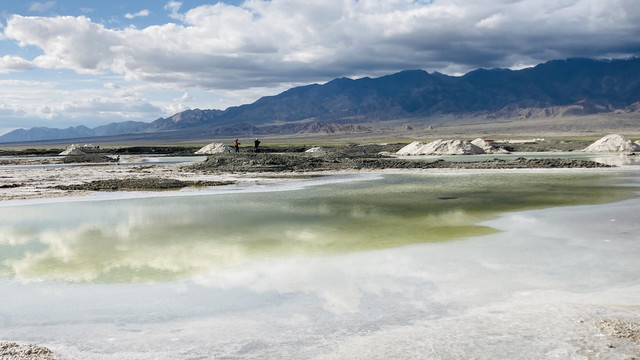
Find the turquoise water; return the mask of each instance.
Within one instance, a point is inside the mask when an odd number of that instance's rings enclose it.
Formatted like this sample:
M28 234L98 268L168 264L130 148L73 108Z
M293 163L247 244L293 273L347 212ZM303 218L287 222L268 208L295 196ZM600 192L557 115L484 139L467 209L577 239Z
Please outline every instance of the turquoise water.
M12 279L107 283L153 282L184 278L255 260L300 255L327 255L396 247L409 244L448 241L471 236L491 234L498 230L479 223L502 212L556 206L601 203L630 197L633 187L615 186L625 180L612 175L575 173L567 174L388 175L376 180L329 184L288 191L146 198L121 200L65 202L0 208L0 276Z

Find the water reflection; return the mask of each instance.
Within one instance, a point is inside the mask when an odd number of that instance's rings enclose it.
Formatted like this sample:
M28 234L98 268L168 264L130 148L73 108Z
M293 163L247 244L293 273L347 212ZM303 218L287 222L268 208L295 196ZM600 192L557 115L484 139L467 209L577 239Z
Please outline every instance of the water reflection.
M640 156L627 154L608 154L610 155L602 154L597 154L593 156L592 160L598 162L608 165L615 166L619 166L640 165Z
M44 279L77 282L148 282L182 278L257 259L309 254L322 255L394 247L414 243L448 240L494 232L492 228L476 225L480 221L504 211L563 205L605 202L629 196L634 187L615 187L616 179L611 175L581 174L483 174L479 175L392 175L378 180L317 186L297 191L135 199L111 201L44 204L29 206L0 208L0 276L21 279Z

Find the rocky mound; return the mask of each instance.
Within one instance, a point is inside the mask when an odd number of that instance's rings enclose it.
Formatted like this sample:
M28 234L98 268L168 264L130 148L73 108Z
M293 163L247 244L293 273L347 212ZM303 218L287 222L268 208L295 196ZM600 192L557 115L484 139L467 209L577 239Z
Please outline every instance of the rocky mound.
M211 143L201 148L195 152L195 154L202 155L208 155L222 153L228 153L232 152L232 148L223 143Z
M633 142L627 138L621 135L617 134L609 134L598 140L583 150L583 151L588 152L617 152L628 153L633 152L640 151L640 144Z
M438 139L430 143L414 142L404 147L397 152L396 155L461 155L484 154L485 152L482 148L470 142L461 140L446 140Z

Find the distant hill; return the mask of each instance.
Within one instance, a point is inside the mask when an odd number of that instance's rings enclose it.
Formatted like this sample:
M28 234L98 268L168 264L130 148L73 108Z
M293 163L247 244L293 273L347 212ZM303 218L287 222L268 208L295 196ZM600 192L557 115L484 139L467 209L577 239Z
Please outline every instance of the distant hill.
M129 121L127 122L113 123L101 126L91 129L83 125L79 126L62 129L42 127L35 127L28 130L22 129L18 129L8 133L0 137L0 143L15 142L24 142L48 140L88 138L102 136L111 136L135 133L144 132L148 129L150 123Z
M83 126L65 129L34 128L29 130L16 130L0 137L0 142L13 142L144 133L151 135L169 131L191 136L288 134L310 132L349 132L366 131L368 124L400 119L407 119L427 124L435 117L447 115L490 118L575 116L618 111L637 111L640 106L640 59L614 60L570 59L551 61L523 70L493 69L479 69L458 77L435 73L430 74L422 70L409 70L377 78L368 77L357 79L339 78L322 85L315 84L293 88L277 95L264 97L251 104L220 110L189 110L148 123L140 122L115 123L91 129Z

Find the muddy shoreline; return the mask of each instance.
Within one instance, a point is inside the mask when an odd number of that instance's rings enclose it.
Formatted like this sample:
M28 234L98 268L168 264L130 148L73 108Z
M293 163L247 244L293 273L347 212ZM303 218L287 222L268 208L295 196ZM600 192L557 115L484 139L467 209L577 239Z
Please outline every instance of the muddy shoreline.
M549 157L530 159L521 158L506 160L496 158L482 161L474 160L473 155L469 155L469 161L447 161L442 159L430 161L400 158L391 155L407 144L389 144L344 145L326 146L323 151L314 153L306 152L312 146L281 146L261 147L257 153L243 147L239 153L224 153L208 155L203 162L201 157L194 157L195 148L173 147L135 147L112 149L93 149L89 154L78 156L54 156L42 150L23 150L0 154L0 166L4 166L0 175L0 200L11 200L86 195L96 191L151 191L174 190L186 187L219 186L251 181L277 181L339 172L449 170L453 171L541 169L599 169L612 167L595 161ZM568 145L558 141L558 149L546 144L514 144L513 146L526 146L527 150L537 149L543 152L566 150ZM143 162L149 157L179 156L186 158L186 163ZM584 144L573 144L575 148Z

